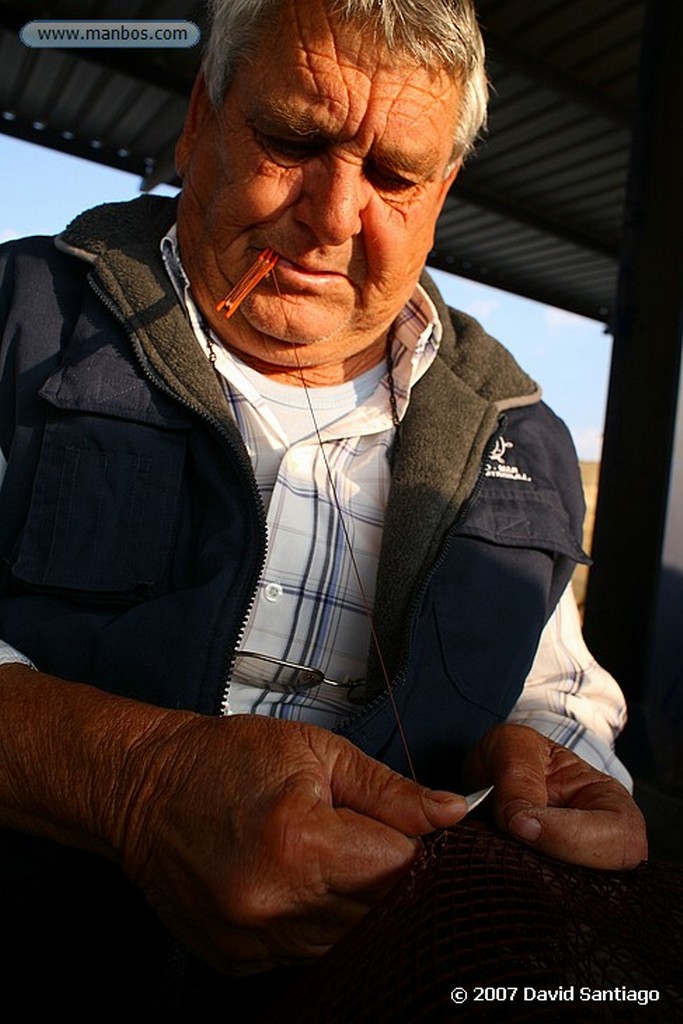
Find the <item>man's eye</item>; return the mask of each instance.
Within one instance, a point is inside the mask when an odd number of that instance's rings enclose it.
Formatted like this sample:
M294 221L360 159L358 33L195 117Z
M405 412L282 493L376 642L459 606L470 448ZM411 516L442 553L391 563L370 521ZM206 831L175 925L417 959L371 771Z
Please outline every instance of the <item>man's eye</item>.
M373 166L366 169L366 175L368 179L379 191L396 195L408 195L414 191L419 187L419 183L413 180L391 171L377 166Z
M309 139L292 139L256 132L256 136L260 144L269 156L275 162L285 166L296 166L320 151L320 145Z

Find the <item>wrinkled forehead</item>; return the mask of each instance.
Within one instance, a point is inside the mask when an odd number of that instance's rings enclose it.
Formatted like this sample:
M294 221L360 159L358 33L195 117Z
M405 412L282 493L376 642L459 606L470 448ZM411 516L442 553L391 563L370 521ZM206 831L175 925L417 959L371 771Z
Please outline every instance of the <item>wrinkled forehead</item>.
M391 129L393 134L418 130L446 136L448 152L459 109L460 89L444 70L422 67L407 53L390 49L368 29L351 22L343 22L330 15L320 0L305 4L300 0L286 0L280 13L269 26L255 54L243 68L250 82L252 106L266 107L302 133L327 129L333 137L350 137L364 130L375 133ZM309 127L306 117L314 118Z
M280 8L264 23L256 60L263 65L284 68L294 57L312 72L318 67L352 66L372 77L379 68L392 68L407 75L419 69L414 56L396 46L390 47L375 23L343 19L329 11L323 0L285 0ZM446 72L432 65L425 66L421 70L434 77L446 76Z

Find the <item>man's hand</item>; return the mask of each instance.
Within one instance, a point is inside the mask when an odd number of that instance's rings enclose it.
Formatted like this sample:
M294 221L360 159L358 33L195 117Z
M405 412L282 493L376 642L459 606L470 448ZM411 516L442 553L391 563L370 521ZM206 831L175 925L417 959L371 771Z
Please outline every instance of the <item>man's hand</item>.
M285 963L304 962L327 951L411 865L419 846L416 836L457 823L466 813L464 799L450 794L434 794L390 771L343 739L316 727L258 717L215 719L170 712L148 731L132 756L114 803L115 844L122 852L124 866L169 928L186 944L218 969L242 974Z
M494 782L492 798L497 825L539 851L561 860L586 866L608 869L633 868L647 857L647 839L643 816L627 790L615 779L596 770L572 752L526 726L500 725L487 733L469 756L466 769L466 780L474 789Z
M244 974L279 964L305 961L323 953L347 931L414 861L421 834L457 823L467 811L462 796L430 792L376 762L341 737L312 726L260 717L208 717L181 710L168 710L113 695L79 683L67 683L18 664L0 666L0 823L119 861L175 936L220 970Z

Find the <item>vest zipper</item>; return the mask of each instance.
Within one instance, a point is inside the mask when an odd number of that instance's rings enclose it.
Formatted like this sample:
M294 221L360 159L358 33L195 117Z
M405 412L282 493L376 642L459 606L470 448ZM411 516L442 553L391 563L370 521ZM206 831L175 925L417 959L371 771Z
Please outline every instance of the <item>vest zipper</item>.
M215 714L222 715L227 712L230 679L238 645L243 634L256 597L257 586L265 565L267 553L267 532L265 507L256 483L251 464L245 451L237 445L224 425L201 406L176 393L170 385L150 366L148 358L139 340L129 325L123 313L98 281L90 274L88 280L91 288L105 307L123 327L130 340L136 360L145 378L160 391L204 421L234 455L248 482L262 540L260 560L248 577L250 597L233 643L228 647L230 653L225 666L220 697L215 710Z

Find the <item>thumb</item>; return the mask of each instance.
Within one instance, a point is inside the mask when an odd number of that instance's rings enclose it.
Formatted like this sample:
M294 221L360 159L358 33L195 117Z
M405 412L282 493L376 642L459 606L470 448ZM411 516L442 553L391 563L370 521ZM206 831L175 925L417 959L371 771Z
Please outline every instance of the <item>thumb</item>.
M332 799L335 806L343 806L377 820L407 835L421 835L437 829L452 826L466 815L467 807L464 797L457 794L439 790L431 790L393 771L383 764L369 757L347 740L338 751L331 769L330 782Z

